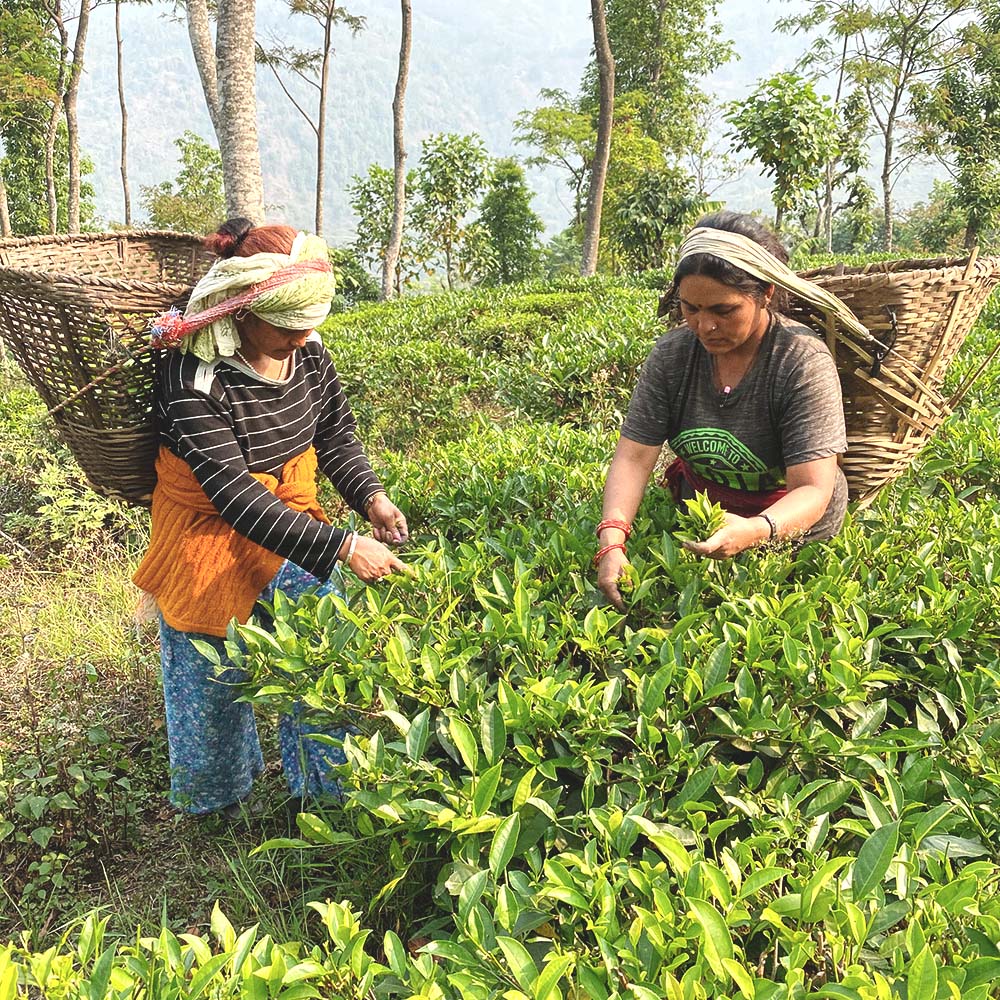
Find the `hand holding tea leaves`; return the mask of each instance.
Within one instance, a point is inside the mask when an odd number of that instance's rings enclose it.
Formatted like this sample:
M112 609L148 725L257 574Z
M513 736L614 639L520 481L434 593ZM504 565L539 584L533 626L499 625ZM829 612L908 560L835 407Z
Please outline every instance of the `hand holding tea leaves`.
M598 565L598 587L618 611L624 613L627 609L622 595L622 591L629 592L634 588L634 572L625 552L619 549L613 549L602 558Z
M726 525L726 512L717 504L713 503L705 492L698 492L694 499L683 500L684 508L679 511L677 520L678 528L674 532L674 537L681 542L704 542Z
M767 524L761 517L745 518L725 511L709 499L707 494L699 492L695 498L684 501L685 509L678 514L678 529L673 533L687 550L699 556L716 559L729 558L765 540L771 534Z

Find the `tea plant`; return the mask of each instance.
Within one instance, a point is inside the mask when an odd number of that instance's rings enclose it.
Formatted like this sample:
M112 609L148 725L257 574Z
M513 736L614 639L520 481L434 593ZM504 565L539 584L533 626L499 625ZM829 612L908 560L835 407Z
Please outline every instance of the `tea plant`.
M230 631L231 653L248 672L243 696L268 713L300 700L315 722L350 724L336 820L307 802L294 836L275 835L259 850L328 872L354 856L375 859L362 897L330 887L330 903L314 907L320 936L310 945L237 932L217 911L211 941L196 935L113 938L94 916L48 950L0 946L0 1000L36 991L50 996L312 996L657 1000L661 998L986 998L1000 991L1000 810L995 793L1000 780L1000 517L995 508L996 365L908 478L853 518L830 545L754 550L711 567L683 552L678 533L709 534L714 513L703 501L679 513L656 486L649 489L628 548L634 576L627 615L603 607L589 565L604 473L630 382L660 327L651 316L662 275L648 275L631 287L579 280L365 307L333 318L327 334L362 422L389 448L379 461L414 530L407 558L419 575L352 590L349 600L275 597L271 632L250 625ZM992 306L956 366L953 387L1000 338Z
M994 797L998 660L1000 569L969 540L998 535L998 515L951 498L928 498L911 487L895 500L921 512L911 529L933 537L907 555L905 531L853 529L831 546L738 559L727 585L704 579L666 536L635 552L648 603L664 609L656 625L637 626L593 604L592 586L583 574L591 527L525 521L481 538L439 538L414 555L423 575L385 591L367 590L353 606L328 598L294 607L278 598L275 635L242 629L254 701L278 705L299 696L318 714L359 728L347 744L346 803L363 835L392 839L398 870L378 895L382 900L412 877L411 861L431 850L444 860L433 911L424 912L444 996L485 996L495 991L545 995L556 988L596 995L784 996L838 982L841 995L878 996L883 984L934 976L970 995L987 996L1000 968L986 947L1000 914L993 857L1000 828ZM301 842L334 851L337 839L319 817L303 816ZM978 908L946 907L974 892Z
M678 529L674 531L674 536L677 540L698 542L706 540L725 525L725 513L719 505L712 502L706 493L697 493L693 499L683 500L684 507L678 515Z

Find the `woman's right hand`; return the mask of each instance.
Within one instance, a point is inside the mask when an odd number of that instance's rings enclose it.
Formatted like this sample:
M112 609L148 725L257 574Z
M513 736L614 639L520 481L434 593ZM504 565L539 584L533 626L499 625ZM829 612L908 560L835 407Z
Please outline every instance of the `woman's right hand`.
M349 567L359 579L368 584L374 583L394 572L402 572L412 576L415 572L412 567L406 565L389 550L385 545L371 537L358 535L354 551L350 558ZM351 539L348 535L339 553L341 560L345 560L350 546Z
M617 610L623 613L627 610L619 588L619 580L627 574L627 569L629 562L626 554L623 550L615 548L609 551L602 557L598 564L598 575L597 582L599 588Z

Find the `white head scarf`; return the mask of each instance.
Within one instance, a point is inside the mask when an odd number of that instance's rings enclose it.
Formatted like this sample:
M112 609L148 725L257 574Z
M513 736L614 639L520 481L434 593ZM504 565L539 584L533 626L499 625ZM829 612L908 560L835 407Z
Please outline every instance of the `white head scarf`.
M867 341L871 339L870 332L841 300L822 287L800 277L785 264L758 243L742 235L708 227L694 228L686 237L679 248L678 263L687 257L697 254L708 254L721 258L763 281L780 286L799 298L815 306L824 313L833 314L845 328Z
M314 329L327 317L335 287L325 242L319 237L299 232L288 254L274 253L259 253L246 257L234 256L217 260L193 289L184 314L185 321L198 322L199 314L212 314L214 318L184 335L179 346L182 351L190 351L206 362L232 355L241 344L232 314L241 308L246 308L260 318L280 328L295 330ZM280 273L288 279L273 287L264 287L254 294L254 288ZM250 298L220 315L214 316L227 301L245 298ZM296 274L293 265L304 265L301 274ZM324 270L319 270L320 263L327 265Z

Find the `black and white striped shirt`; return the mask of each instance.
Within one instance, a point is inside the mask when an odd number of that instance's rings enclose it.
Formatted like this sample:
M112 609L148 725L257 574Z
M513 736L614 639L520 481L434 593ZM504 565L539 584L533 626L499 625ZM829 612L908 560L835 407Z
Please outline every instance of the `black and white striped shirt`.
M283 383L266 379L233 359L221 358L209 365L190 354L170 352L160 362L157 399L157 419L161 442L186 462L222 518L239 533L322 579L329 577L347 532L289 508L249 473L267 473L279 478L286 462L315 445L319 466L348 504L362 514L365 501L382 487L355 435L355 421L331 359L319 336L315 334L293 356L293 371Z

